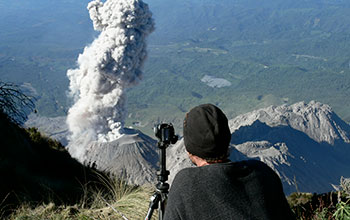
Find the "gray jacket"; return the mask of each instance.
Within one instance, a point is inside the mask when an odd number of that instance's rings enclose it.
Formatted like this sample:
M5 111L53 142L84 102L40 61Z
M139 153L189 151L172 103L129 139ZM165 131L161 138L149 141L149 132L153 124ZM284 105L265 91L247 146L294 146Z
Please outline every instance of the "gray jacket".
M164 219L167 220L193 220L216 219L220 220L233 219L269 220L274 219L278 220L295 219L283 192L281 181L275 172L265 164L256 160L251 160L247 161L213 164L201 167L187 168L180 171L176 176L171 187L170 191Z

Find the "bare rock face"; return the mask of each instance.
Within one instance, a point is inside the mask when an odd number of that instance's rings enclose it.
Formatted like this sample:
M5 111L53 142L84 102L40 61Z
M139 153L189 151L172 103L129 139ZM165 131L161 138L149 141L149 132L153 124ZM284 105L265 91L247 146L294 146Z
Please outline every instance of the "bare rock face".
M289 194L295 191L318 192L324 192L332 190L332 184L338 184L341 176L350 176L350 126L339 118L328 105L312 101L308 104L302 102L292 105L272 106L241 115L229 121L229 125L232 133L230 160L235 161L250 159L261 160L271 167L281 178L284 188L285 193ZM192 165L187 157L182 140L179 143L169 149L168 164L171 173L170 182L179 170Z
M350 143L350 126L338 117L332 110L330 106L318 102L312 101L308 104L300 102L290 106L284 105L276 107L277 106L272 106L241 115L229 121L229 126L233 134L239 127L251 125L258 120L272 127L281 126L287 126L304 133L310 137L310 138L319 143L326 143L333 145L338 141L346 143Z
M186 167L192 167L194 166L188 156L185 150L183 138L174 145L171 145L171 146L167 148L167 152L166 165L167 168L170 172L169 179L168 183L172 183L173 180L176 174L177 173L182 169Z
M308 104L301 102L290 106L284 105L276 107L272 106L241 115L229 121L229 123L232 134L231 144L240 152L249 158L259 159L269 165L280 177L284 186L284 190L288 194L294 191L323 192L332 190L332 184L338 184L341 176L350 176L350 140L350 126L339 118L332 110L329 106L316 102L312 101Z
M158 156L156 144L156 141L138 131L125 128L126 133L120 138L114 141L105 143L95 142L88 147L85 154L83 163L91 166L95 166L98 170L104 171L121 177L126 179L128 183L133 184L142 185L156 182L156 173L158 160Z

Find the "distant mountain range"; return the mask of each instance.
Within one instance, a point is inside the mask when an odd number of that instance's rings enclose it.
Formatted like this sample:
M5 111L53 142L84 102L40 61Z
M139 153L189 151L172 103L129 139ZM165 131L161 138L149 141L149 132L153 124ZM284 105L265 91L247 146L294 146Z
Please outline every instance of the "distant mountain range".
M229 121L229 125L232 133L230 159L234 161L250 159L257 159L266 163L280 176L286 194L296 191L309 192L327 192L333 189L332 185L338 185L341 176L350 177L350 125L345 122L334 113L330 106L312 101L308 104L301 102L291 105L271 106L240 115ZM154 140L138 131L128 129L124 137L114 142L108 143L94 143L87 148L86 157L83 162L92 164L95 162L96 167L128 178L129 182L139 184L154 183L158 159ZM183 168L193 166L187 156L182 139L167 149L167 167L170 171L169 182L173 180L176 173Z

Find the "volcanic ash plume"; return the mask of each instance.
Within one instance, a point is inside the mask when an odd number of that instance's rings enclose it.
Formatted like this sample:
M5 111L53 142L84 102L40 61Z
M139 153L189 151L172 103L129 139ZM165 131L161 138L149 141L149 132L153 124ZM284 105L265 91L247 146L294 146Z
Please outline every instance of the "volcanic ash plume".
M78 62L79 68L68 70L67 75L70 81L70 93L74 98L75 104L70 108L68 113L67 122L71 134L69 141L68 149L72 156L82 161L84 160L85 149L90 142L109 142L117 139L123 134L123 124L126 113L125 106L125 89L130 86L134 85L140 80L142 73L141 69L146 57L146 44L145 39L154 29L154 23L147 5L140 0L108 0L104 3L99 0L94 0L88 4L88 8L95 30L101 31L99 37L93 41L93 43L85 48L83 53L79 55Z

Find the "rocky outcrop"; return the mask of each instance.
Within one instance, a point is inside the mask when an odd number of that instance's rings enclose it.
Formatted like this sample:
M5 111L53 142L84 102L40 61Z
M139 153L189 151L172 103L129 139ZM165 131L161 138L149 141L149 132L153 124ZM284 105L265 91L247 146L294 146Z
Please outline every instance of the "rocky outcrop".
M310 137L310 138L319 143L326 143L332 145L343 143L350 144L350 126L337 116L332 110L330 106L318 102L312 101L308 104L301 102L292 105L272 106L241 115L229 121L229 124L232 134L241 127L244 126L249 126L258 120L272 127L281 126L287 126L304 133Z
M166 166L167 168L170 172L169 178L169 182L170 184L173 180L177 172L186 167L190 167L194 166L190 160L185 150L183 138L174 145L169 146L167 150Z
M350 158L350 126L339 118L328 105L312 101L307 104L303 102L297 103L290 106L284 105L276 107L272 106L254 111L237 117L229 121L230 128L232 132L232 137L231 142L235 149L250 158L256 158L268 164L280 177L284 186L284 190L288 194L294 191L319 192L324 192L332 190L332 184L339 184L340 176L350 176L350 165L348 162Z

